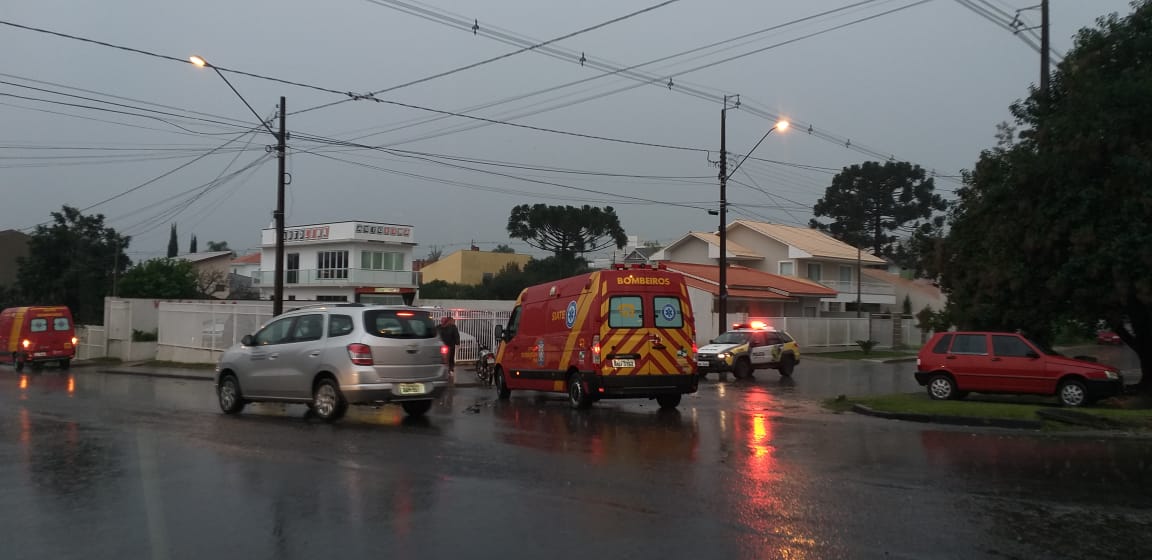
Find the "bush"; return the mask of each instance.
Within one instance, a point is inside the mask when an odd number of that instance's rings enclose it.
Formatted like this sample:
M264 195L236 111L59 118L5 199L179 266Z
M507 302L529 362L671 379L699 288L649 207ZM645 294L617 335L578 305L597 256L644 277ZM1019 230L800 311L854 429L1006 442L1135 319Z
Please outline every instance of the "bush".
M875 340L857 340L856 343L866 355L870 354L872 350L879 342Z
M156 330L150 331L142 331L137 329L133 329L132 336L132 341L137 342L153 342L158 340L158 333Z

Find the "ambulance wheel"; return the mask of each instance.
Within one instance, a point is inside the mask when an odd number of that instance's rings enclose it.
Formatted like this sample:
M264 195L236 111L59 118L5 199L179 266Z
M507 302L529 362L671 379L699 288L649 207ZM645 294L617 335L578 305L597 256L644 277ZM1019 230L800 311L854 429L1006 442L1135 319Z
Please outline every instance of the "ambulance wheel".
M674 409L680 404L682 395L678 393L674 394L663 394L656 397L657 402L661 409Z
M582 375L578 372L574 372L569 376L567 384L568 390L569 402L572 408L577 409L586 409L592 406L593 400L590 395L588 395L584 384Z
M779 370L780 375L784 377L791 377L795 366L794 358L790 355L787 355L782 358Z
M733 373L736 379L744 379L751 378L753 374L753 369L750 361L746 358L739 358L734 366Z
M63 359L58 362L60 370L66 370L70 369L71 361L68 359Z
M509 398L512 391L507 387L504 372L501 367L497 367L493 375L494 377L494 386L498 399L505 400Z
M44 363L42 362L31 362L31 367L33 371L42 371L44 367Z

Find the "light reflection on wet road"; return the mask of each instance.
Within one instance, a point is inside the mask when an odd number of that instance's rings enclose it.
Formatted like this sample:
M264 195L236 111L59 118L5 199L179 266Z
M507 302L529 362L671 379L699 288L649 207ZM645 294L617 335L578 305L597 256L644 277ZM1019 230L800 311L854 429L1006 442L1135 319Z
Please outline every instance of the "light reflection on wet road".
M305 418L303 406L255 405L238 418L219 415L209 383L99 374L86 369L20 374L0 369L0 536L7 558L310 558L326 556L576 558L1135 558L1152 556L1146 535L1152 527L1152 442L944 429L821 412L812 398L826 396L815 360L808 375L782 384L773 372L760 372L756 383L706 383L675 412L659 412L651 401L601 402L591 411L571 411L562 399L517 393L510 402L497 402L480 389L459 389L445 397L426 420L410 420L396 407L356 408L342 424L327 425Z

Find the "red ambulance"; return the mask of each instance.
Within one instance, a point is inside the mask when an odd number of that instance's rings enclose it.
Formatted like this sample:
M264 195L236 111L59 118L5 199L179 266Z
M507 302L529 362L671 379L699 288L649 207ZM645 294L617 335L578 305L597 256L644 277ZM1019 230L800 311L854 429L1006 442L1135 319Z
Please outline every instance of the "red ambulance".
M77 340L71 313L67 306L51 306L49 307L19 307L4 309L0 314L0 363L12 363L17 371L21 371L28 362L35 367L41 367L45 362L57 362L62 369L67 369L75 355Z
M662 408L675 408L684 394L697 392L694 319L684 277L657 265L618 265L612 268L529 287L521 292L506 326L495 327L499 345L494 381L499 398L506 399L514 389L566 393L573 408L587 408L597 400L615 398L655 398Z

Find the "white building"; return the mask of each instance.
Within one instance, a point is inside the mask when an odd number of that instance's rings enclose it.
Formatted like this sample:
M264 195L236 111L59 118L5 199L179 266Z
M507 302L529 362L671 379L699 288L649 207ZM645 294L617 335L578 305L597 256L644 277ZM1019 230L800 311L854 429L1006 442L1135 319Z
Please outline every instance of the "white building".
M417 291L416 275L412 270L412 256L415 245L412 226L369 222L348 221L341 222L285 227L284 300L341 301L390 304L411 303ZM262 230L261 269L253 273L254 286L258 288L262 300L273 296L275 267L275 227Z

